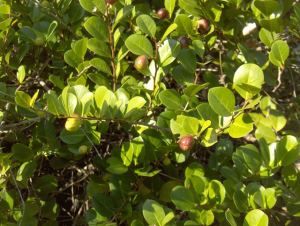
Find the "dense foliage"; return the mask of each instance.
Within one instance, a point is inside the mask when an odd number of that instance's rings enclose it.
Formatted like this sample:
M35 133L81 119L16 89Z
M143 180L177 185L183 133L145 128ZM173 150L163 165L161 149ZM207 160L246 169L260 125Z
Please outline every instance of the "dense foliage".
M0 226L29 225L129 225L133 226L152 225L230 225L234 226L299 225L300 207L299 134L300 128L299 63L300 2L292 0L144 0L45 0L40 2L33 0L1 0L0 9L1 50L0 103Z

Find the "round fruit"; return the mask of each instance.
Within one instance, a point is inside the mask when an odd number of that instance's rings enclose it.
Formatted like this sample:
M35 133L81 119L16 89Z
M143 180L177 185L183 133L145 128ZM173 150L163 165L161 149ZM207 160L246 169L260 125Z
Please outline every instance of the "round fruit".
M41 5L48 8L49 6L49 2L45 0L41 2Z
M83 145L81 146L80 146L78 150L81 154L85 154L87 151L87 146Z
M162 7L159 11L158 9L157 15L159 18L163 20L164 19L168 18L169 17L169 13L167 9L163 8Z
M182 149L180 150L187 151L191 150L194 145L195 141L192 135L191 135L188 134L184 136L180 139L179 144L180 147Z
M148 60L146 56L140 56L136 59L135 63L135 67L139 70L143 70L147 68L148 66Z
M81 120L78 118L68 118L65 124L66 131L67 130L73 132L78 130L81 124Z
M180 36L177 41L179 41L181 46L181 49L188 49L188 48L190 44L190 43L189 39L185 36Z
M112 5L118 2L120 0L105 0L107 3Z
M42 45L44 42L42 38L38 37L37 37L35 41L35 44L38 45Z
M37 111L37 115L40 116L42 116L46 114L46 112L41 111Z
M210 29L210 25L209 21L208 21L205 19L200 19L196 21L196 26L195 24L196 29L199 33L203 35L208 33Z
M171 163L170 159L167 157L166 156L163 160L163 164L167 166L168 165Z

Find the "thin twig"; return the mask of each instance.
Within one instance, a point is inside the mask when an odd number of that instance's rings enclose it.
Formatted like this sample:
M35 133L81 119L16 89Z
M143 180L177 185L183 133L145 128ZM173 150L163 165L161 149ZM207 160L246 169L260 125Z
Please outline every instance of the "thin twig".
M86 70L92 67L92 65L90 65L86 67L77 75L75 76L77 77L81 76Z
M282 71L280 66L279 68L278 66L278 85L274 88L272 92L274 92L280 87L281 83L281 77L285 68L284 65L283 66Z
M92 145L96 151L100 159L103 159L100 154L100 153L93 143L89 137L84 131L81 127L80 129L88 139L89 141Z
M25 203L20 190L17 184L17 182L14 176L11 168L10 167L10 172L15 184L21 200L23 207L22 215L19 222L19 226L21 226L23 218L25 211Z

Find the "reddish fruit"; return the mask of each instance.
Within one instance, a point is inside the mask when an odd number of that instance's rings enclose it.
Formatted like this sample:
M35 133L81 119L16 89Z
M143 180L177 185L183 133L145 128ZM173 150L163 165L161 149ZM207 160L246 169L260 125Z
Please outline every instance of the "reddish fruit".
M203 35L208 33L210 29L210 25L209 21L208 21L205 19L200 19L196 21L195 27L198 32Z
M163 160L163 164L167 166L168 165L172 162L171 161L168 157L165 157Z
M81 119L77 118L68 118L65 124L66 131L67 130L73 132L78 130L81 124Z
M136 59L135 63L135 67L139 70L143 70L147 68L148 66L148 60L146 56L140 56Z
M120 0L105 0L107 3L112 5L118 2Z
M80 146L78 150L81 154L85 154L86 153L88 148L86 147L88 146L83 145L81 146Z
M169 13L167 9L163 8L159 10L158 9L157 15L159 18L163 20L164 19L168 18L169 17Z
M44 42L42 38L38 37L37 37L35 41L35 44L38 45L42 45Z
M191 135L188 134L184 136L180 139L179 144L180 147L182 149L180 150L187 151L191 150L194 145L195 141L192 135Z
M188 49L188 48L190 44L190 43L189 39L185 36L180 36L177 41L179 41L181 46L181 49Z

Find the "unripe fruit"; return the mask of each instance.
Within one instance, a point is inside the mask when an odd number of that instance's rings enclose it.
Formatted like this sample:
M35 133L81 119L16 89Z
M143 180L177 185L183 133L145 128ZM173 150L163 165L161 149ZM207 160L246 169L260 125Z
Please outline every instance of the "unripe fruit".
M42 116L46 114L46 112L41 111L37 111L37 115L40 116Z
M120 0L105 0L107 3L112 5L118 2Z
M78 150L81 154L85 154L86 153L88 148L86 147L88 146L83 145L81 146L80 146Z
M44 42L42 38L38 37L37 37L35 41L35 44L38 45L42 45Z
M170 159L167 157L166 156L163 160L163 164L167 166L168 165L171 163Z
M187 151L191 150L194 145L195 141L192 135L190 135L188 134L184 136L180 139L179 143L179 147L180 147L182 151Z
M78 118L68 118L65 124L66 131L67 130L73 132L78 130L81 124L81 120Z
M49 6L49 2L45 0L41 2L41 5L48 8Z
M135 63L135 67L139 70L143 70L147 68L148 66L148 60L146 56L140 56L136 59Z
M167 9L163 8L159 10L158 9L157 15L159 18L163 20L164 19L168 18L169 17L169 13Z
M190 43L189 39L185 36L180 36L177 41L179 41L181 46L181 49L188 49L188 48L190 44Z
M210 29L210 25L209 21L208 21L205 19L200 19L196 21L195 27L198 32L203 35L208 33Z

